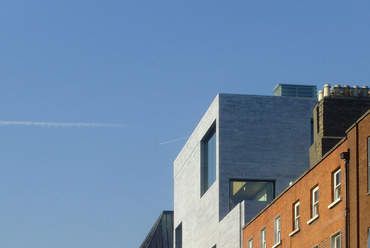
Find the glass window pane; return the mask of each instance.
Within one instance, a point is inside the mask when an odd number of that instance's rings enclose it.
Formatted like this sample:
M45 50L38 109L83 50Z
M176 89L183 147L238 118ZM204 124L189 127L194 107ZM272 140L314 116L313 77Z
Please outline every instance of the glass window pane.
M261 247L263 248L266 248L266 228L263 228L261 231L261 241L260 239L261 243Z
M335 242L336 246L334 247L339 248L340 248L340 235L339 235L335 238Z
M299 216L300 215L299 210L299 205L300 204L296 205L296 212L297 214L295 215Z
M336 172L336 185L340 184L341 182L341 172L340 170L337 174Z
M253 248L253 239L250 239L248 242L248 248Z
M312 190L312 216L310 217L316 217L314 216L318 215L318 211L319 197L319 188L317 187Z
M334 190L334 201L338 199L340 197L341 191L341 170L339 170L334 173L334 186L333 184Z
M239 180L230 180L230 194L229 192L230 197L229 201L230 205L229 204L231 211L236 205L244 200L249 201L258 201L271 202L274 197L274 182L270 181L253 181L247 180L243 181Z
M280 216L279 216L275 218L274 234L274 236L275 244L279 242L280 240L280 229L281 231L280 224L280 220L281 222Z
M300 209L300 205L298 201L294 206L295 206L294 213L294 230L298 229L299 227L299 221Z

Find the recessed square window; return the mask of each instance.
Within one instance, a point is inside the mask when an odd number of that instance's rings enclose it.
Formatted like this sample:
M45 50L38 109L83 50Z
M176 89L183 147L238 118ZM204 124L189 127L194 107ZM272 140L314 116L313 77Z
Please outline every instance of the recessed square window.
M230 184L229 189L230 189L229 196L230 196L229 203L229 210L231 211L236 205L244 200L249 201L262 201L269 202L273 200L274 196L274 181L270 181L248 180L230 180Z

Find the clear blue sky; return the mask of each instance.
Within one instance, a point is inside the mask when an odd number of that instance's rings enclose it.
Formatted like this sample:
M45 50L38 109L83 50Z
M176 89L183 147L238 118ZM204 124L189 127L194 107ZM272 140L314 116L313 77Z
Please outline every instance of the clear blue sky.
M272 95L272 89L279 83L316 85L321 89L324 84L370 85L370 1L161 1L108 1L25 1L13 0L0 3L0 216L0 247L19 248L67 248L139 247L162 210L173 210L173 162L186 140L160 145L161 143L189 136L217 93ZM93 126L97 123L116 124L121 126ZM46 126L40 122L56 123ZM71 123L67 127L59 123ZM90 123L83 126L75 123Z

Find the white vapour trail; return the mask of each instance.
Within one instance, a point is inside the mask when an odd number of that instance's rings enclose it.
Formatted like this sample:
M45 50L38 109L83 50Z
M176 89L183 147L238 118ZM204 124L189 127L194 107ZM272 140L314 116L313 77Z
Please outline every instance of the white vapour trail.
M48 122L40 122L20 121L0 121L0 125L5 126L15 125L30 126L52 127L101 127L116 128L129 127L127 126L115 124L101 123L68 123Z
M185 137L173 140L160 143L159 144L159 145L163 145L166 144L171 143L182 140L189 138L191 136L187 136Z

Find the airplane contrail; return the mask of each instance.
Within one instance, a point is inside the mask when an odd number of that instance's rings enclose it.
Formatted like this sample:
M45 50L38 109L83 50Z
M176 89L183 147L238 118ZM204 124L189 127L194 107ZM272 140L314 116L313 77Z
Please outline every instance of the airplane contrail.
M117 128L128 127L130 126L116 124L100 123L69 123L49 122L41 122L21 121L0 121L0 125L5 126L15 125L30 126L52 127L98 127Z
M182 138L177 139L164 142L158 144L161 145L162 145L175 142L178 141L189 138L191 136L187 136Z

